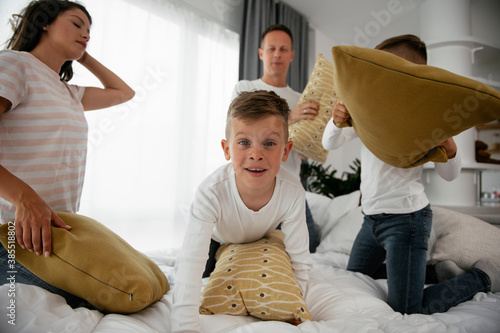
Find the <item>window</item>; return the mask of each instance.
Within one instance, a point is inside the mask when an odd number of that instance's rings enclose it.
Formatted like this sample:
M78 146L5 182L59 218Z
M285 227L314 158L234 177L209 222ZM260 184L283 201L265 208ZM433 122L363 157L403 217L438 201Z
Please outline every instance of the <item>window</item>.
M186 226L186 215L198 184L211 172L226 162L219 142L224 136L225 118L233 87L238 79L239 36L218 24L166 1L142 1L134 4L123 0L84 0L84 4L92 16L93 21L88 52L121 77L136 91L136 96L129 102L115 107L86 113L89 124L89 148L85 182L79 213L98 220L119 234L133 246L142 251L180 246ZM72 83L84 85L100 85L96 78L75 62ZM22 5L16 2L8 13L16 13L29 1L23 1Z

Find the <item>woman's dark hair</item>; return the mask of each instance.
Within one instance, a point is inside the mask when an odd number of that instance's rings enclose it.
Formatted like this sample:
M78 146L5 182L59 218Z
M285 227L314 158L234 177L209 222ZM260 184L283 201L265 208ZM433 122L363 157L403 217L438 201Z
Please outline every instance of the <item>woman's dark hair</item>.
M39 42L43 32L43 28L53 22L57 17L61 13L74 8L82 10L88 18L90 23L92 23L91 16L83 5L76 2L64 0L36 0L30 2L28 6L24 8L20 14L14 14L11 22L13 30L13 34L7 43L7 48L12 50L29 52L33 50ZM68 81L72 78L73 74L72 65L72 60L65 62L62 66L59 73L61 80Z

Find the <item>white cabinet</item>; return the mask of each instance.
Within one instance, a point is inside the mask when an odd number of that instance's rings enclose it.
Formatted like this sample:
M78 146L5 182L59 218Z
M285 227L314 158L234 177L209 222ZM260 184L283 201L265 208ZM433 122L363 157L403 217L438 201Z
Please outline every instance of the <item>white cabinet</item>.
M500 90L500 40L497 34L498 29L492 28L491 25L498 26L498 13L493 13L496 9L500 8L496 2L488 2L488 7L494 9L489 11L481 5L486 3L473 0L428 0L420 4L419 11L421 38L427 42L429 65L440 67L460 75L468 77L487 84L495 89ZM423 182L426 187L426 192L432 204L447 206L477 207L481 205L482 178L484 172L500 170L500 165L485 163L477 163L475 156L475 142L478 138L478 132L477 128L472 128L454 137L462 157L463 168L459 177L451 182L446 182L439 177L431 165L424 167ZM500 206L497 213L500 214Z

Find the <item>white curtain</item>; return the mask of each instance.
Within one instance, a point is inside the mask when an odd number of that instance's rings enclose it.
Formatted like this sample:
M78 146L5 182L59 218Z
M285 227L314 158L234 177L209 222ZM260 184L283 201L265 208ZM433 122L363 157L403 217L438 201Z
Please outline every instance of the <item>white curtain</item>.
M143 251L181 246L186 226L186 215L197 186L211 171L226 162L219 144L224 135L225 118L232 90L238 79L238 61L239 35L168 1L138 1L133 3L122 0L81 0L92 15L93 21L88 52L116 73L135 89L136 95L130 102L109 109L87 112L89 127L89 149L85 183L79 213L96 219L120 235L136 248ZM82 66L76 65L72 83L87 85L99 85L98 81Z

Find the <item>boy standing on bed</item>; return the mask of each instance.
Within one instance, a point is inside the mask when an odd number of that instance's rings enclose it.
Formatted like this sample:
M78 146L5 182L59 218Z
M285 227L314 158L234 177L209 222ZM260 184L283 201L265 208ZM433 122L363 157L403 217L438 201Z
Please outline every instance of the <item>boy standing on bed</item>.
M305 218L305 192L299 180L280 166L287 159L293 144L288 138L288 122L289 108L286 102L272 91L260 91L243 92L234 99L229 108L226 123L226 139L221 142L225 158L231 162L221 167L205 179L198 188L190 210L189 225L176 265L176 279L173 294L173 306L171 318L172 332L200 332L199 315L201 279L208 256L209 245L212 238L221 243L246 243L256 241L271 233L282 222L285 248L291 259L292 267L302 291L304 292L311 263L308 234Z
M497 267L485 261L479 261L473 270L466 273L451 262L444 262L436 267L437 279L446 274L452 278L424 289L426 270L426 254L432 222L432 211L421 180L423 166L406 169L393 167L381 161L362 145L361 152L362 171L361 176L362 205L364 216L364 222L353 245L347 269L374 277L387 274L388 290L388 303L394 310L404 314L445 312L450 308L473 297L478 292L499 291L499 272ZM417 36L404 35L391 38L379 44L376 48L399 56L416 64L427 64L426 46ZM343 103L339 101L334 108L332 120L328 123L323 136L323 146L329 150L338 148L344 143L358 136L352 127L338 128L334 124L345 121L351 116ZM454 140L450 138L443 143L449 159L447 163L435 163L436 172L444 179L451 181L459 175L461 168L461 163Z

